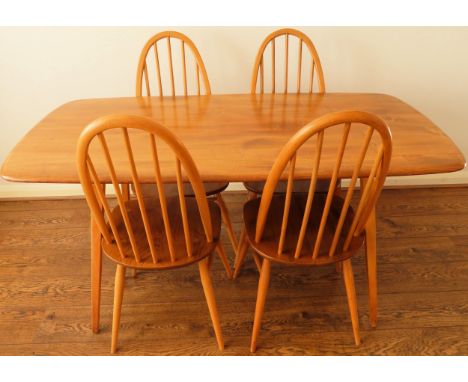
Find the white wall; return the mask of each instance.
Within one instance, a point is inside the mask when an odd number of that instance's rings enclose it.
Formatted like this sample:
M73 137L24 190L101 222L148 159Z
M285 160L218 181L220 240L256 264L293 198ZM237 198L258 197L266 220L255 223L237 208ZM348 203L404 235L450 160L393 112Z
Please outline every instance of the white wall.
M18 140L51 110L72 99L99 97L130 96L134 94L136 66L140 50L149 37L159 31L169 29L178 30L190 36L198 47L207 67L213 93L248 92L252 66L258 47L263 39L275 27L169 27L35 28L0 28L0 163ZM388 93L405 100L430 118L454 140L468 158L468 28L409 28L297 27L311 37L317 48L324 70L327 91L366 92ZM75 194L80 192L80 187L68 186L13 184L0 180L0 197ZM439 183L468 183L468 171L458 173L388 180L392 184Z

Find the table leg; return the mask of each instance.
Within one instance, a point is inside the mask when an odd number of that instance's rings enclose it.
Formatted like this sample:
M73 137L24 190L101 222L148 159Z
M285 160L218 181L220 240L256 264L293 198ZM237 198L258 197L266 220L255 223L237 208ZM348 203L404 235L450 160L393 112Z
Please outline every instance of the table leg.
M95 221L91 216L91 284L92 306L92 329L94 333L98 333L99 331L100 310L101 288L102 259L101 242L101 234Z

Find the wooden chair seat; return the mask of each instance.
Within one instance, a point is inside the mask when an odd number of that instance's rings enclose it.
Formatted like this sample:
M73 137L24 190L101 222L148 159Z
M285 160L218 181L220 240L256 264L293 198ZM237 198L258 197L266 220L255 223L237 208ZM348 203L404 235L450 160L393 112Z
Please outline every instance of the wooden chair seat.
M176 260L172 263L160 205L159 200L145 201L146 209L152 231L158 258L158 263L153 262L142 219L137 199L126 202L126 207L135 237L141 262L137 264L134 257L131 245L119 206L113 208L112 215L119 233L126 258L122 260L117 246L115 242L108 244L103 241L103 250L112 260L127 267L143 269L163 269L174 268L190 264L199 261L213 252L219 240L221 223L221 214L219 206L212 201L208 200L208 204L212 221L213 237L213 243L207 242L196 200L186 196L185 201L192 245L192 256L187 256L187 252L179 198L171 197L167 199L167 209L171 224L171 229L174 245Z
M258 212L260 205L260 198L247 202L244 207L244 217L246 233L251 246L259 255L281 263L304 265L321 265L342 261L352 256L362 245L364 238L364 234L354 238L348 250L343 252L343 244L355 213L350 206L334 257L329 257L329 251L344 201L340 196L334 196L332 202L318 256L314 261L312 255L327 195L323 193L315 193L312 205L302 249L298 259L294 258L295 251L307 200L307 194L296 194L292 196L288 221L292 223L288 225L282 254L278 256L278 247L282 224L285 199L286 195L273 195L265 226L265 230L262 237L262 242L255 243L255 235Z
M309 189L310 185L310 180L298 180L293 182L293 186L292 193L307 193ZM244 182L243 184L247 190L261 196L266 182L262 182ZM330 184L329 180L324 179L317 182L316 188L316 192L327 192ZM285 194L287 187L287 181L280 181L277 185L274 192L276 194Z
M223 191L228 187L229 183L225 182L210 182L208 183L203 183L203 188L204 186L206 196L211 196L219 194ZM141 187L144 197L150 197L152 198L157 197L158 193L155 187L155 184L142 184ZM177 184L165 184L164 187L165 191L165 195L169 197L178 195ZM193 197L195 195L192 187L190 183L183 183L184 195L189 197ZM132 192L135 194L134 186L131 185Z

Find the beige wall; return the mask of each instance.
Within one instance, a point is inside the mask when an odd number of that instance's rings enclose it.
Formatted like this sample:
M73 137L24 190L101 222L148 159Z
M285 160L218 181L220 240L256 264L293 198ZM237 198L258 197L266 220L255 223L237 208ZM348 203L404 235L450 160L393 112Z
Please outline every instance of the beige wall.
M168 28L154 27L106 28L0 28L0 161L2 162L17 141L47 113L57 106L73 99L97 97L130 96L134 94L135 70L140 49L152 34ZM322 62L328 91L355 91L388 93L405 100L429 117L454 140L468 157L468 28L401 28L299 27L314 41ZM189 35L198 47L206 65L214 93L248 92L252 65L258 47L265 36L276 28L268 27L179 27L173 28ZM0 196L58 194L78 193L80 188L67 186L9 184L0 180ZM468 171L446 175L436 175L388 180L395 184L468 182Z

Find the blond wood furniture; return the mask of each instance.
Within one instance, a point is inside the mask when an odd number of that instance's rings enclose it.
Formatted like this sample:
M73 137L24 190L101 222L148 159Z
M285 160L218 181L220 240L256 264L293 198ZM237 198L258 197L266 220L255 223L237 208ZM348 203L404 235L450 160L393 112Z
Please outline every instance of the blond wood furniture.
M136 85L136 96L149 96L157 94L161 97L165 95L175 96L179 94L186 96L191 94L202 95L200 94L211 95L211 89L205 65L197 48L191 39L179 32L173 31L164 31L155 35L148 40L141 51L137 70ZM206 196L213 196L221 208L223 223L224 223L234 250L237 250L238 245L229 214L221 194L228 186L228 182L212 182L204 184ZM195 196L190 184L184 184L184 192L186 196ZM151 185L142 185L143 195L152 194ZM167 185L167 194L173 194L178 187ZM170 80L170 89L164 90L165 78ZM157 85L157 91L151 92L151 86L155 81ZM179 61L181 68L174 68ZM191 77L190 70L191 66L194 70ZM197 87L191 86L190 79ZM180 47L180 54L175 53ZM165 59L168 66L163 65Z
M207 200L201 179L196 166L188 151L178 138L167 129L150 118L138 116L114 115L100 118L88 125L79 137L76 156L80 180L93 218L102 236L102 248L105 254L117 264L115 287L111 353L116 353L126 268L159 270L185 266L197 262L199 266L200 274L214 328L219 349L223 351L224 345L208 265L208 258L215 249L229 273L230 267L219 238L220 234L221 214L220 208L212 201ZM148 151L154 167L155 194L158 198L148 199L143 196L130 130L133 130L146 138L149 144ZM157 146L164 142L173 152L179 193L177 197L166 198ZM110 176L117 200L117 207L111 208L102 187L101 179L104 172L96 167L96 155L100 150L104 156L107 168L106 173ZM128 186L122 192L119 168L115 165L117 158L128 161L131 171L132 183L136 192L136 200L128 200ZM183 172L192 186L195 198L189 198L183 195ZM117 137L121 139L121 145L116 145Z
M268 76L270 84L269 91L273 94L277 92L276 79L283 72L282 93L286 94L291 91L299 94L305 91L311 94L315 92L322 95L325 91L325 82L321 63L315 47L309 37L297 29L285 28L273 32L265 38L258 51L253 69L251 83L251 93L268 93L265 78L265 73L268 60L266 50L270 50L270 70L266 71L272 74ZM243 182L245 188L249 191L249 199L253 199L262 193L266 182ZM242 231L237 249L237 258L243 260L248 249L248 243L246 235ZM293 182L292 192L307 192L310 185L308 180ZM278 46L284 37L284 65L281 69L277 63ZM316 192L322 192L328 189L328 180L319 180L316 188ZM274 193L285 193L287 185L286 181L279 181ZM291 86L293 81L289 73L291 68L296 63L296 79L295 88ZM234 273L234 279L238 276L243 263L240 261L235 264ZM291 40L296 40L298 45L296 55L290 51ZM261 267L261 261L254 252L253 256L259 271ZM306 52L309 56L309 60L304 63L303 46L307 47ZM315 90L314 87L314 77L315 79ZM304 84L304 80L309 83ZM306 75L302 76L304 71Z
M255 352L269 283L271 262L275 262L303 266L324 265L339 262L343 264L344 279L356 346L360 343L358 314L351 258L364 243L364 230L382 189L390 163L392 148L390 128L383 121L374 115L358 111L346 111L327 114L311 122L298 131L286 144L277 157L267 179L261 198L248 201L244 207L244 221L247 238L255 252L263 258L259 283L251 345L251 351ZM328 133L334 126L341 136L337 151L328 193L315 193L323 152L330 143ZM307 194L293 194L293 187L295 166L299 156L298 151L307 141L312 141L316 148L308 158L310 165L310 186ZM348 154L350 144L356 147L352 157L348 158L348 162L354 162L350 182L344 197L338 196L336 192L336 186L340 176L344 157ZM356 207L351 206L352 197L363 165L367 160L371 165L371 170ZM278 182L285 171L288 177L286 195L274 193ZM353 129L359 129L363 138L361 142L348 140ZM377 152L368 153L371 145L375 146Z
M417 175L458 171L464 168L465 158L451 139L428 118L400 99L384 94L350 93L326 93L321 95L297 94L253 95L249 94L176 97L139 97L92 99L72 101L57 108L47 115L20 140L4 161L1 171L2 178L11 181L49 183L80 183L74 159L77 140L84 126L100 116L118 113L147 116L169 128L186 146L197 164L202 179L209 181L260 181L266 179L274 159L290 137L309 121L329 112L356 109L376 114L386 122L392 130L394 152L388 176ZM139 148L145 147L147 141L135 136L135 158L140 166L142 183L153 183L152 165L139 156ZM332 173L335 153L331 150L323 152L319 179L329 179ZM300 160L296 164L295 179L304 180L309 177L308 162ZM164 182L177 182L172 166L164 161L160 166ZM128 163L117 160L116 166L121 166L123 181L131 183L131 174ZM345 161L342 171L343 178L352 176L352 168ZM162 148L161 159L172 158L171 151ZM365 164L362 173L363 178L368 175L370 168ZM106 168L102 157L96 166ZM103 181L110 184L111 178L106 175ZM339 134L331 138L338 142ZM312 149L307 145L304 150Z
M281 93L288 94L290 89L299 94L304 90L311 94L314 90L320 94L325 92L325 86L323 72L318 54L310 38L302 32L295 29L287 28L283 28L275 31L268 35L262 43L258 51L253 69L251 83L251 93ZM290 53L293 39L298 39L297 62L293 62L296 66L296 77L295 81L289 74L291 70L290 59L294 54ZM284 63L283 68L278 69L279 65L276 58L278 46L284 39ZM304 58L303 47L305 47L309 56L308 66L303 65ZM276 80L279 75L280 70L284 73L282 81L278 81L278 86ZM267 89L265 77L269 80L269 89ZM269 71L265 68L268 64L268 60L270 60ZM304 80L308 82L304 89ZM267 57L267 50L271 51Z
M133 114L147 116L168 127L187 147L195 161L203 181L264 181L268 175L274 160L282 148L294 133L311 120L329 112L351 109L358 109L376 114L391 127L393 140L393 155L388 175L412 175L451 172L465 168L465 158L452 140L427 118L409 105L393 96L381 94L343 93L326 93L322 94L270 94L256 95L249 94L176 97L143 97L94 99L74 101L61 106L49 114L21 139L3 163L0 175L7 180L21 182L80 183L75 161L76 143L83 127L100 116L118 113ZM138 155L147 141L135 136L133 142L141 182L154 183L153 166ZM321 165L318 175L319 179L331 179L336 152L325 147L322 153ZM174 157L172 152L161 147L160 156L161 164L161 175L164 182L176 182L174 168L165 163ZM97 332L99 324L96 299L100 288L98 267L92 267L93 329ZM376 253L373 244L370 252L368 244L367 248L368 278L376 286ZM305 180L310 177L310 163L302 161L300 156L296 163L294 178ZM116 164L124 182L131 183L131 174L127 163L117 159ZM340 176L349 178L353 171L345 156ZM366 243L375 243L375 230L367 230ZM101 258L98 250L92 253L92 264L100 264ZM367 177L370 169L365 162L361 174L363 178ZM106 168L103 158L96 163L97 168ZM103 173L103 182L109 184L112 180ZM332 138L339 142L340 136L331 132ZM350 141L360 141L362 137L351 136ZM370 320L375 325L377 308ZM349 150L357 150L350 143ZM369 292L369 298L377 294ZM376 300L371 305L376 307Z
M299 30L288 28L283 28L275 31L268 35L262 43L258 51L253 68L251 83L251 93L272 93L281 92L285 94L292 92L299 93L303 92L323 94L325 90L325 82L321 63L315 47L309 37ZM264 182L243 182L248 191L257 195L261 194L264 186ZM306 181L296 181L293 187L293 192L302 192L308 189L309 185ZM276 193L283 193L286 187L285 182L278 182ZM282 52L284 57L284 66L280 67L277 57ZM327 182L320 181L317 189L328 188ZM290 74L292 67L296 68L295 82ZM277 86L277 77L283 73L283 81L279 81ZM297 44L296 52L292 51L294 39ZM278 49L284 38L284 50ZM270 62L269 71L265 68ZM303 54L303 45L306 49ZM306 53L309 59L305 60Z
M165 31L157 34L150 38L144 46L140 54L137 72L136 85L136 96L146 96L156 95L154 89L152 95L151 88L152 79L151 76L153 69L150 67L150 56L155 59L151 64L154 64L154 78L157 83L157 95L162 96L167 95L176 96L178 92L174 74L174 53L173 48L174 40L178 42L180 49L179 57L181 62L182 82L181 82L183 93L186 96L192 93L198 95L207 94L211 94L211 88L206 69L204 63L198 50L192 40L182 33L174 31ZM165 91L164 73L163 73L164 67L161 62L161 49L167 49L167 66L166 71L170 81L170 91ZM191 92L190 81L190 68L193 63L195 74L196 91ZM161 47L164 40L166 47ZM144 87L146 94L144 94L143 87L144 82Z

